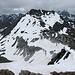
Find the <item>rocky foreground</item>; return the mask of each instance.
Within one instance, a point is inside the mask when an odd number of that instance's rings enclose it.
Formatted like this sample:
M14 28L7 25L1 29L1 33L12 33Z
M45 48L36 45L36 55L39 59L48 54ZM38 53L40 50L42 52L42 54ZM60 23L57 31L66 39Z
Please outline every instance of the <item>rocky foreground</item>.
M41 75L43 74L31 72L27 70L20 70L22 71L18 74L21 75ZM59 72L59 73L55 71L50 73L52 75L75 75L75 72ZM0 75L14 75L16 74L11 71L7 69L6 70L2 69L1 71L0 69Z
M75 75L75 72L60 72L58 73L54 71L55 72L50 73L53 75Z
M21 75L43 75L39 73L37 73L37 74L29 71L27 70L23 71L25 70L20 70L22 71L18 74ZM13 72L7 69L5 70L0 70L0 75L15 75Z

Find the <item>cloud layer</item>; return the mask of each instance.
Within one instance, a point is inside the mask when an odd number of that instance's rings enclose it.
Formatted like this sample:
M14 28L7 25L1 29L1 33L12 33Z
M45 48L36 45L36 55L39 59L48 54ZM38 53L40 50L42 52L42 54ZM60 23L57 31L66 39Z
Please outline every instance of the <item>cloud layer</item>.
M62 10L75 11L75 0L0 0L0 13L25 13L31 9L39 9L52 10Z

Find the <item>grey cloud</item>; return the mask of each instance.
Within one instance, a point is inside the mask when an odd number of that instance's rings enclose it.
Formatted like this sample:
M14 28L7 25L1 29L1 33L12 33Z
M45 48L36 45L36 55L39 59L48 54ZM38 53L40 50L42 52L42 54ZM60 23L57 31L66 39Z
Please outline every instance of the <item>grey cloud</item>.
M75 0L0 0L0 13L17 13L24 12L22 13L29 11L31 9L39 9L52 10L62 10L75 11ZM20 8L26 9L22 11L21 11ZM18 9L19 10L14 10L14 9Z

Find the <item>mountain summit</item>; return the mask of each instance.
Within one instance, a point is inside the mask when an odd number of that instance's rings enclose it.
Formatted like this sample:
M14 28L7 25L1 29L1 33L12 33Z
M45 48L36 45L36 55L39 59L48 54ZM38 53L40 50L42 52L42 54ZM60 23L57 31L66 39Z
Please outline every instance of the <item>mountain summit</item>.
M68 64L68 61L74 58L74 56L75 50L74 52L75 46L74 40L75 35L74 37L75 31L74 33L75 29L75 27L73 23L71 26L70 22L66 21L59 15L54 11L51 11L41 10L32 9L26 13L24 17L22 17L15 27L11 30L10 34L4 37L0 42L0 55L9 59L9 60L16 61L23 61L23 60L28 63L35 63L37 64L38 63L51 65L49 64L56 64L67 62ZM1 37L2 39L2 36Z

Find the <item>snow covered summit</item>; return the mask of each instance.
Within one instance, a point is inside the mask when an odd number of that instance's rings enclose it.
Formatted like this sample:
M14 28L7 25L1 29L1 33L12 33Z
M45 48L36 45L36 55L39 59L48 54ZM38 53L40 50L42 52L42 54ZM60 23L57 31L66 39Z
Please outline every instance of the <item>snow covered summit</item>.
M18 23L13 29L10 34L3 38L0 42L0 52L1 56L3 56L14 62L15 61L24 61L28 63L34 63L47 64L62 63L68 61L70 60L68 59L73 59L72 56L74 56L74 52L75 53L73 49L74 49L74 46L71 44L69 43L71 43L75 44L73 43L74 37L71 41L71 37L72 38L70 33L75 34L72 32L72 28L73 30L74 28L73 24L71 27L69 23L63 20L63 18L54 11L49 11L41 10L31 9L30 11L26 13L24 17L22 17L20 21ZM71 51L70 49L71 47ZM64 61L65 60L67 61Z

